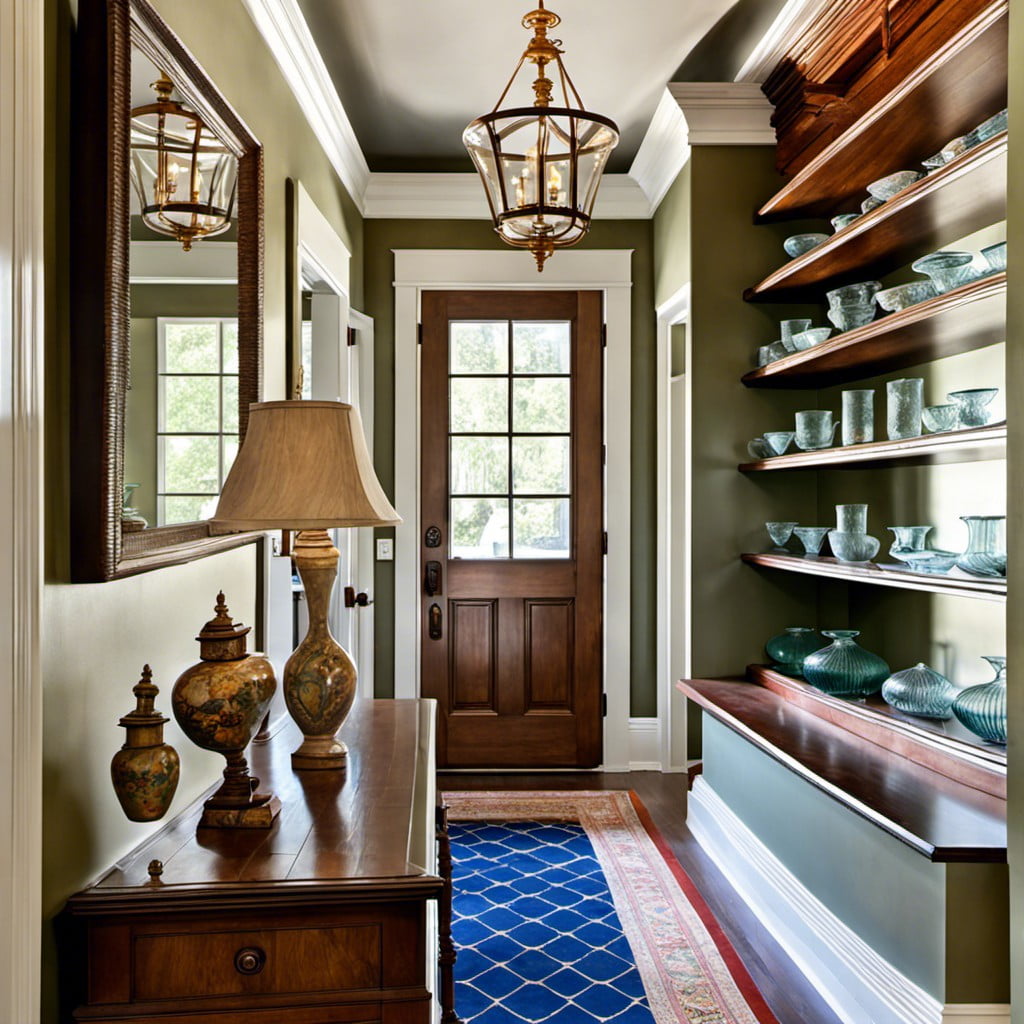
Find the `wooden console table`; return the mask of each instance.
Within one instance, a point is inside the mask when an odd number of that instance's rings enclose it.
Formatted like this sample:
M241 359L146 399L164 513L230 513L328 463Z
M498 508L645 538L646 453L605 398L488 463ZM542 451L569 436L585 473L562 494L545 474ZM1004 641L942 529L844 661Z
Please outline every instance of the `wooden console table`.
M196 830L201 800L67 905L61 969L75 996L74 1020L175 1024L321 1024L379 1022L386 1024L428 1024L432 1019L438 953L437 916L430 902L445 897L446 879L438 872L436 798L435 767L435 703L429 700L358 701L341 732L350 752L347 772L292 772L288 755L301 739L291 722L281 726L266 744L254 744L250 755L255 774L281 799L283 809L270 830ZM163 874L151 878L148 865L160 860ZM443 1019L456 1020L449 1005Z

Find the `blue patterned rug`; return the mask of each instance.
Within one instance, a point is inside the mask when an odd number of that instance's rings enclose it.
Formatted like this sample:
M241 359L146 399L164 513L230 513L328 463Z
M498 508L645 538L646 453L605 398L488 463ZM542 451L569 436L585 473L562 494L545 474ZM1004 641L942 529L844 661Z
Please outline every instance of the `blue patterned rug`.
M530 821L502 825L480 822L454 823L450 826L453 862L453 934L458 954L455 971L457 1011L468 1024L590 1024L597 1021L618 1024L653 1024L652 1016L641 979L592 844L581 825Z

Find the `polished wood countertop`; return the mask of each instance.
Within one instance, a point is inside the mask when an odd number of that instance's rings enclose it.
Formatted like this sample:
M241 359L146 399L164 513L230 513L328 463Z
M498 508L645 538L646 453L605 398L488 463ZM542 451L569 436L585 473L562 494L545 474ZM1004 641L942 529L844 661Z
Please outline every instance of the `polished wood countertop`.
M260 791L272 790L283 806L271 829L196 829L202 810L202 797L68 904L72 914L110 913L115 904L129 914L171 900L176 911L196 906L251 908L256 900L277 903L309 898L312 890L325 902L389 898L427 899L439 893L443 881L426 867L416 832L422 831L422 792L432 765L435 703L427 700L358 700L339 734L350 750L346 771L292 771L289 754L302 739L291 720L282 720L268 741L253 743L249 751L251 771L261 780ZM156 881L149 878L148 865L154 858L163 862L163 873Z
M696 679L679 681L676 688L714 717L805 780L931 860L938 862L1006 862L1006 801L956 781L860 737L794 704L763 686L737 679Z

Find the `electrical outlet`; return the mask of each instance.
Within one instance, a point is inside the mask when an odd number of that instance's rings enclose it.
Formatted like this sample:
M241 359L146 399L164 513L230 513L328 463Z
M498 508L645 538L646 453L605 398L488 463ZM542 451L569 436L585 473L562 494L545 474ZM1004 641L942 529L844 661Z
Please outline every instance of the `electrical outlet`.
M394 557L393 544L393 540L389 538L379 538L376 542L376 559L379 561L392 561Z

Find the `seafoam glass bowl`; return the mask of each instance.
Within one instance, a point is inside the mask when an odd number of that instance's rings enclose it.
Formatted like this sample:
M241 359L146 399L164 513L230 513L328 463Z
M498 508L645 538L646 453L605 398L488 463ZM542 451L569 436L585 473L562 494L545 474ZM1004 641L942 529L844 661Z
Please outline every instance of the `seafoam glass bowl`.
M998 388L978 388L952 392L947 395L948 400L957 406L958 414L958 422L961 427L978 427L986 425L989 421L990 415L987 407L995 397L998 392Z
M823 233L805 233L791 236L784 241L783 246L787 254L793 258L800 256L826 241L830 236Z
M867 190L870 195L885 202L925 176L923 171L907 170L893 173L871 183L867 186Z
M906 552L897 556L911 571L915 572L939 575L947 573L952 569L960 556L956 553L942 550L921 550L923 551Z
M828 318L838 331L845 332L867 325L875 319L876 308L873 302L869 303L848 303L830 307L827 314Z
M819 555L825 539L830 531L830 527L811 527L799 526L794 529L793 533L801 542L807 555L812 556Z
M841 214L831 218L831 223L834 229L838 231L852 223L861 217L863 213L848 213Z
M1006 250L1006 242L1004 241L982 249L981 253L989 267L989 273L997 273L1005 271L1007 267Z
M795 431L776 431L774 432L766 432L763 436L770 448L773 455L779 456L785 454L795 437Z
M825 327L816 327L801 332L793 336L793 343L798 351L804 351L827 340L833 332L833 328Z
M875 296L875 300L882 309L888 312L895 312L934 297L938 295L932 282L928 281L914 281L879 291Z
M772 457L773 453L771 448L766 440L762 437L758 437L748 442L747 449L748 455L755 460L760 460Z
M861 208L862 214L866 214L883 205L884 201L873 196L869 196L864 200L862 201Z
M765 527L772 542L776 547L781 548L785 547L793 534L794 530L798 524L795 522L786 522L772 521L765 523Z
M855 304L871 304L881 287L880 281L866 281L838 287L825 293L830 307L834 308L842 305Z
M956 429L959 424L959 411L956 404L941 404L937 405L924 407L922 411L922 421L927 430L931 433L945 432Z
M974 144L980 143L997 134L1006 130L1008 123L1008 109L1004 109L976 127L969 135Z
M969 282L975 276L972 268L973 254L967 252L951 251L939 251L927 255L915 261L912 265L912 270L929 276L938 294L943 294Z

